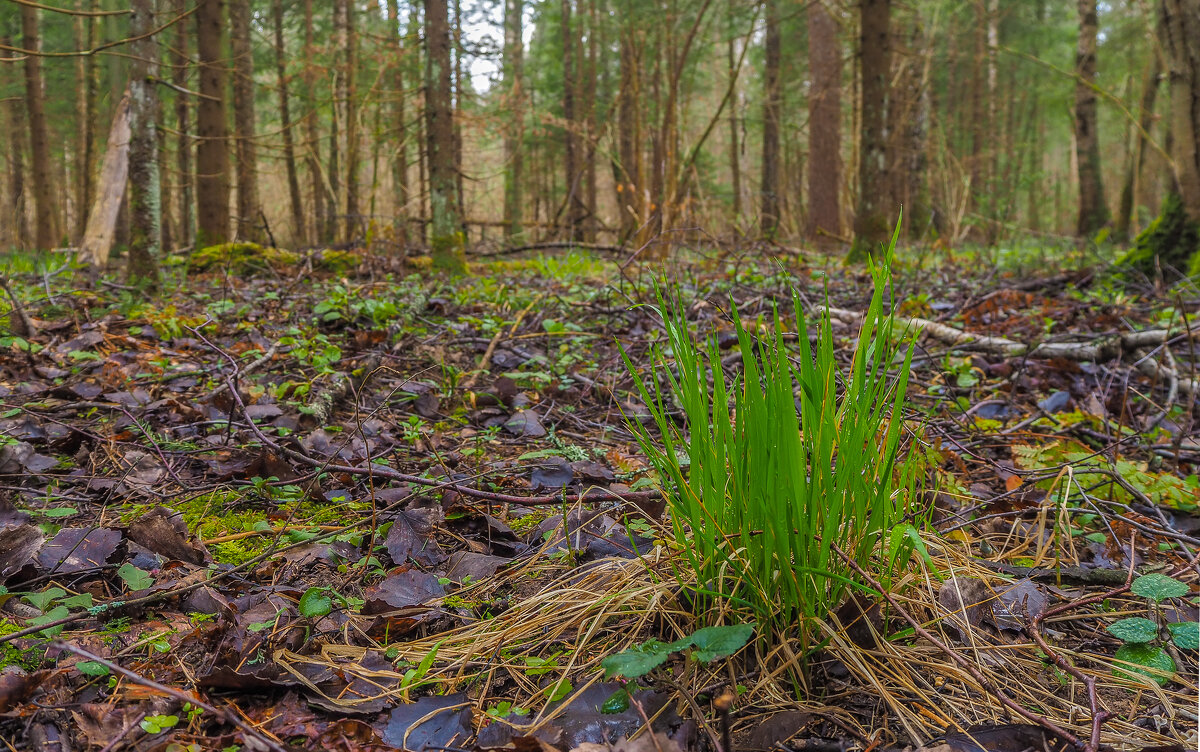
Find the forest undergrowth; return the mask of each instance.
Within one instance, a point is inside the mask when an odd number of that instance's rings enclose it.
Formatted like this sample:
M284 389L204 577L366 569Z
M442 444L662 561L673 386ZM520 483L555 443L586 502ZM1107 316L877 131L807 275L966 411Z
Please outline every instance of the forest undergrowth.
M795 345L795 332L773 330L798 304L828 322L832 357L849 374L862 318L873 299L873 276L829 258L693 251L664 271L578 253L480 260L455 280L354 251L248 253L244 249L180 259L156 296L110 281L80 286L66 266L7 261L9 323L0 360L0 735L9 749L144 750L600 750L605 743L630 752L741 749L1194 749L1197 742L1197 564L1200 449L1198 289L1118 279L1096 266L1051 275L1033 259L941 251L898 261L883 304L896 310L895 332L919 333L907 376L899 453L922 473L905 508L919 510L889 532L914 552L901 568L851 566L846 598L789 632L760 630L723 605L697 614L694 581L671 527L663 486L636 437L683 418L678 404L648 409L626 365L650 375L652 345L670 344L654 304L654 282L667 279L694 334L716 339L715 364L732 380L742 370L737 333Z

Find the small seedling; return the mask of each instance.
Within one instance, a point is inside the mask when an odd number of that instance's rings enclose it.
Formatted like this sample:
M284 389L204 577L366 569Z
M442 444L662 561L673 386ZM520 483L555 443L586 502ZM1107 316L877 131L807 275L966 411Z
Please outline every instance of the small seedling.
M1148 574L1135 579L1131 587L1133 594L1149 599L1152 618L1132 617L1120 619L1107 627L1108 632L1124 643L1113 656L1117 664L1112 671L1114 676L1130 679L1149 678L1163 687L1171 680L1176 670L1175 661L1167 650L1160 645L1162 615L1159 606L1162 601L1187 595L1190 591L1189 587L1178 580L1162 574ZM1200 646L1200 623L1192 621L1165 624L1171 642L1180 650L1197 650Z

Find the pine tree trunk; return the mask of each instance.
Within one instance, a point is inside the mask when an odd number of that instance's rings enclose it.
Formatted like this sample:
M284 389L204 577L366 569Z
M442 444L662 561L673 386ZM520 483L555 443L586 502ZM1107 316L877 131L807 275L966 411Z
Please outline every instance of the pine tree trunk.
M344 75L346 96L344 105L345 117L343 126L346 134L346 227L345 236L347 241L353 241L363 236L365 228L360 203L359 167L361 146L360 139L357 81L358 49L357 15L354 0L345 0L346 43L344 59L345 70Z
M94 55L80 55L75 60L77 116L76 142L75 209L72 244L78 246L83 237L92 195L92 166L94 131L93 115L94 111L94 90L91 83L94 64ZM83 50L92 48L92 31L95 19L81 15L74 19L75 42L77 49ZM94 0L89 0L86 8L83 0L75 0L75 10L88 13L94 9Z
M50 162L49 138L45 112L45 96L42 72L42 58L36 54L25 55L25 96L30 138L32 177L36 212L35 237L35 247L43 250L50 249L56 244L55 225L54 178ZM41 48L38 25L38 11L36 7L22 4L20 8L23 36L22 44L25 49L39 52Z
M596 102L597 90L597 60L599 52L599 38L601 30L597 22L596 6L598 0L588 0L587 57L585 84L583 88L584 106L583 120L585 124L584 143L584 171L586 216L585 225L585 241L592 243L596 243L598 226L597 199L596 145L597 139Z
M779 175L780 163L780 115L781 101L780 78L781 53L780 0L766 0L766 26L764 44L764 70L762 156L760 193L761 231L764 238L774 239L778 231L780 219Z
M510 114L504 137L505 165L505 192L504 219L507 229L507 239L510 244L520 244L524 234L522 224L523 204L522 200L524 121L523 61L524 55L522 14L524 9L524 0L505 0L504 76L506 109Z
M396 144L392 159L391 170L394 195L396 240L402 250L407 247L407 234L409 191L407 172L407 158L406 87L405 83L406 55L400 38L399 9L397 0L387 0L387 12L388 24L392 33L393 60L392 81L393 95L391 117Z
M1200 223L1200 0L1159 0L1159 26L1167 63L1171 108L1172 156L1174 164L1174 182L1185 212L1191 221Z
M621 79L619 97L618 146L621 178L618 183L617 201L619 209L622 242L630 240L646 222L645 191L645 177L642 156L642 131L641 48L638 29L632 19L632 9L629 4L630 0L624 0L621 15L623 19L620 44L620 57Z
M11 223L4 223L5 227L11 224L12 236L8 239L12 246L20 250L29 249L30 236L25 193L25 137L28 131L25 123L23 99L17 97L11 97L4 102L7 119L5 125L9 134L8 178L6 200L6 215L12 218ZM12 39L0 36L0 61L14 57L6 48L13 47ZM16 65L0 65L0 70L16 70Z
M282 0L273 0L272 7L274 26L274 38L280 109L280 124L283 138L285 167L290 201L293 242L301 241L305 230L303 208L296 163L286 67L286 51L283 30L284 9Z
M1098 17L1096 0L1078 0L1079 32L1076 59L1075 114L1074 118L1079 187L1079 212L1075 231L1081 237L1092 236L1108 223L1110 216L1103 189L1097 119L1097 96L1096 92Z
M451 56L451 38L447 0L425 0L425 41L426 47L425 92L426 147L428 167L431 223L430 244L434 265L461 272L465 267L461 229L456 196L457 171L454 159L454 129L451 90L452 77Z
M197 50L200 73L199 97L197 111L196 188L197 212L197 245L201 247L228 241L230 228L229 195L229 160L225 105L225 68L227 60L222 47L222 30L224 26L224 0L199 0L195 13L197 28Z
M127 263L127 276L132 281L157 286L158 278L157 258L161 251L161 191L158 157L158 139L155 122L158 109L156 85L152 79L158 75L158 45L151 33L155 26L154 0L133 0L130 17L131 56L130 93L130 133L127 200L129 208L130 236Z
M1138 179L1143 169L1146 147L1146 136L1154 123L1154 111L1162 70L1159 55L1151 54L1143 83L1139 112L1138 125L1133 134L1134 143L1125 166L1125 173L1120 194L1118 212L1114 227L1114 238L1123 241L1129 239L1137 196Z
M250 39L250 0L231 0L229 13L231 34L230 47L233 60L233 114L236 150L237 202L237 237L253 242L261 242L263 236L261 222L261 206L258 189L255 113L255 93L253 57Z
M578 85L575 68L577 47L572 20L572 0L561 0L561 35L563 62L563 98L562 102L564 125L564 182L566 193L566 217L567 239L583 240L582 221L586 208L583 200L580 167L580 148L576 108L576 101Z
M889 237L889 222L890 198L888 192L886 125L888 121L890 68L890 0L860 0L861 115L859 129L858 204L854 224L855 236L852 257L856 258L877 253L880 245Z
M742 215L740 148L738 129L739 125L738 112L739 94L737 90L737 52L734 31L735 10L738 6L737 0L729 0L727 32L729 38L727 45L727 75L732 93L729 111L730 146L729 150L731 183L733 224L735 231ZM809 7L820 7L820 3L815 3Z
M350 0L334 0L332 12L333 16L334 62L333 102L329 137L330 151L327 166L327 177L329 185L329 194L327 198L325 224L323 241L327 243L334 243L340 239L339 214L342 202L341 171L341 145L342 133L345 127L345 108L348 95L345 65L341 61L348 45L347 22L347 5Z
M842 231L840 208L841 179L843 166L841 159L841 51L835 22L822 2L814 2L808 5L809 65L812 82L809 97L809 152L807 181L808 195L807 236L811 241L826 242L841 237Z
M179 212L179 243L188 246L195 245L195 217L193 189L192 150L190 111L190 97L178 93L175 97L175 115L177 135L176 150ZM190 63L188 52L189 37L186 23L177 23L175 29L172 82L181 89L187 89Z

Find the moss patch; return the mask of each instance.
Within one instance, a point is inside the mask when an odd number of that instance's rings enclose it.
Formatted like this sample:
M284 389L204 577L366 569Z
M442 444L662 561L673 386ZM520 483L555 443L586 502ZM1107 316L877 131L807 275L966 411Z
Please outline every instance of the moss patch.
M1144 230L1138 235L1134 247L1119 261L1119 265L1133 269L1148 277L1155 277L1160 267L1164 276L1173 281L1186 272L1189 276L1200 274L1200 222L1189 219L1178 194L1169 194L1164 201L1160 215Z
M31 671L37 669L42 662L36 649L22 650L9 641L0 646L0 671L10 666L16 666ZM6 619L0 619L0 636L20 631L20 626Z
M300 263L300 255L294 252L247 242L232 242L204 247L193 252L188 259L188 266L191 271L205 271L213 269L223 269L244 273L279 266L291 266Z

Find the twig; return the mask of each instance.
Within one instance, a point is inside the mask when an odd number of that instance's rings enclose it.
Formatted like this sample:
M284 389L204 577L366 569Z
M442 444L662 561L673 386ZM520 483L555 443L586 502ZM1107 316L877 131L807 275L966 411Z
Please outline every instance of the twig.
M247 736L253 738L274 752L289 752L279 742L267 736L226 709L219 709L195 696L159 683L100 657L84 649L57 639L54 644L57 648L71 652L87 660L98 663L138 684L148 687L169 696L202 709L241 729Z

